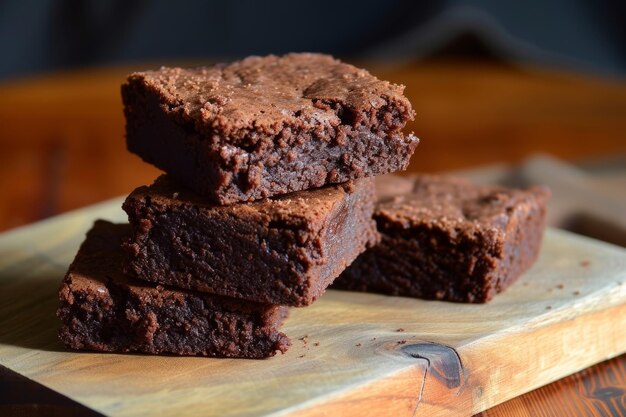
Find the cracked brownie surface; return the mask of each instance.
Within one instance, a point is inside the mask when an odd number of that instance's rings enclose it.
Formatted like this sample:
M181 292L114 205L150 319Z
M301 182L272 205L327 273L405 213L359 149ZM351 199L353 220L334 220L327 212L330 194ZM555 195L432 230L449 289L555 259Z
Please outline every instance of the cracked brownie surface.
M168 68L131 74L121 89L125 108L128 149L159 167L187 186L221 204L252 200L404 169L419 141L412 135L404 135L400 130L415 116L410 104L402 94L404 87L380 80L366 71L321 54L291 54L283 56L250 57L230 64L189 69Z

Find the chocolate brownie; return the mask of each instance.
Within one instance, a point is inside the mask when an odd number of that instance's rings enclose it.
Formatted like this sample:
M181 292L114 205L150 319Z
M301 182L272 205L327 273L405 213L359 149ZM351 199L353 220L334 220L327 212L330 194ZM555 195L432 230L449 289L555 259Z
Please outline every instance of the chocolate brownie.
M144 280L259 302L295 306L306 306L323 294L327 286L363 251L378 240L375 223L372 219L375 201L373 179L367 178L348 183L280 196L249 203L222 206L210 204L203 198L183 188L167 176L160 176L152 186L139 188L132 192L123 205L133 229L132 238L126 247L130 255L125 270L130 274Z
M57 313L62 322L59 336L66 346L73 349L115 352L139 352L157 354L197 355L223 357L262 358L272 356L278 351L285 352L290 344L288 338L278 330L287 314L286 307L242 301L208 294L169 288L131 279L123 274L121 265L124 253L121 247L122 241L128 237L131 228L127 225L115 224L104 221L96 221L83 243L62 284L59 292L60 306Z
M374 217L382 237L380 243L360 256L336 281L334 288L363 291L440 300L481 303L489 301L494 295L510 286L537 258L545 224L546 204L550 194L546 188L513 189L497 186L476 186L462 179L434 176L419 176L411 193L391 198L378 204Z
M248 201L405 169L419 140L412 135L404 135L400 130L415 116L410 104L403 94L404 87L380 80L363 70L321 54L290 54L283 56L252 57L226 65L188 69L170 68L133 73L122 87L128 148L146 161L162 169L185 186L219 204Z

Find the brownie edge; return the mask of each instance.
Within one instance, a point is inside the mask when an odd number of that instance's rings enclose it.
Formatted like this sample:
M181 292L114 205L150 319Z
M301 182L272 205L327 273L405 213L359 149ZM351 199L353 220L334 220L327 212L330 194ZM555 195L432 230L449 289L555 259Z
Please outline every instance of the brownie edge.
M277 351L286 352L291 342L279 329L287 314L287 307L243 301L185 290L179 290L130 279L121 273L121 263L124 256L121 243L130 233L130 226L98 220L88 233L65 277L59 291L60 305L56 313L62 322L58 337L70 349L112 352L131 352L240 358L263 358L273 356Z

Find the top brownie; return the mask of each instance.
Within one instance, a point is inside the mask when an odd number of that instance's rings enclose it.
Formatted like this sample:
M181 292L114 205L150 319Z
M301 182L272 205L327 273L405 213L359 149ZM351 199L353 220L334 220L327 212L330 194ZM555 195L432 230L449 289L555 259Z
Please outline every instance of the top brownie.
M190 69L168 68L131 74L122 89L127 125L127 142L129 150L164 170L183 184L221 204L252 200L404 169L419 140L411 135L404 136L400 131L414 115L410 103L402 94L404 87L380 80L366 71L344 63L326 55L314 54L291 54L283 56L251 57L231 64Z

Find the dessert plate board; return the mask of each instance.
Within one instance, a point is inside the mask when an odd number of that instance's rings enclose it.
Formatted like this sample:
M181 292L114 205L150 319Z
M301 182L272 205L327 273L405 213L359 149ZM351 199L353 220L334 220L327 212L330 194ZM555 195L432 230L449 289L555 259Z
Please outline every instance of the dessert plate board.
M265 360L245 360L75 352L65 350L56 337L57 288L87 229L96 217L125 222L119 198L11 231L0 235L0 364L73 400L107 416L332 416L339 415L380 416L468 416L626 351L626 250L556 229L547 230L539 261L508 290L486 305L466 305L332 290L308 308L293 309L283 329L294 342L288 353Z

